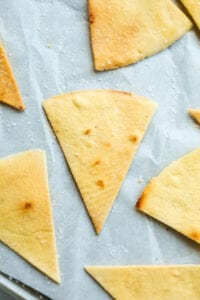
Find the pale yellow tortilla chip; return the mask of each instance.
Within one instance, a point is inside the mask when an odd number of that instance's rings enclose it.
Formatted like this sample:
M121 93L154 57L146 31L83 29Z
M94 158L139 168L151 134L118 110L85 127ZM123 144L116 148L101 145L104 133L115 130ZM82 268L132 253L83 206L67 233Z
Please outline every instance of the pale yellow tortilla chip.
M130 93L115 91L87 91L83 92L76 92L58 96L44 101L44 109L58 139L71 170L82 196L97 233L100 232L116 197L133 158L154 113L156 108L156 104L144 98Z
M137 204L137 208L143 212L155 218L164 223L198 243L200 243L200 220L199 216L200 206L200 186L199 182L200 176L200 149L197 149L174 162L173 162L156 177L149 182Z
M169 0L122 0L118 1L114 0L89 0L89 14L91 37L91 42L93 53L95 69L101 71L120 67L135 63L145 58L155 54L168 47L185 34L192 26L191 21Z
M22 98L13 73L7 57L4 49L2 44L0 42L0 101L13 107L20 110L24 110L25 108Z
M200 125L200 109L189 109L189 113L192 118Z
M199 29L200 29L200 1L198 0L181 0L181 1L188 11L190 15L191 15Z
M48 183L45 152L38 150L31 150L6 158L0 160L0 240L23 257L25 259L56 282L60 282L59 268L57 259L53 220L52 216Z
M200 300L200 266L190 265L181 265L179 266L148 266L104 267L87 267L86 270L114 299L119 300L190 300Z

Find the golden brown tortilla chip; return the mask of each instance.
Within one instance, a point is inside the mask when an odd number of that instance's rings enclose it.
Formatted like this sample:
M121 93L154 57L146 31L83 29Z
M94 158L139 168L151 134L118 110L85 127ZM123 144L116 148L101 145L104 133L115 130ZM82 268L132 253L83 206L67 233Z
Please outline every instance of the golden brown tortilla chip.
M142 97L136 96L130 93L115 91L87 91L83 92L76 92L58 96L44 101L44 109L58 139L71 170L82 196L97 233L100 232L107 217L138 147L143 137L156 108L154 103Z
M60 278L56 250L53 221L50 202L46 164L45 152L38 150L31 150L9 157L0 160L0 240L19 254L30 263L55 281L60 283Z
M177 8L174 3L169 0L122 0L118 1L114 0L89 0L89 14L91 37L91 41L93 53L95 69L101 71L120 67L135 63L145 58L155 54L168 47L185 34L192 26L191 21L184 15L182 11Z
M181 265L179 266L129 266L123 267L119 266L115 267L98 267L94 266L86 268L86 271L116 300L161 300L200 300L200 266L190 265Z
M17 108L15 109L24 110L25 108L22 98L13 73L7 57L4 49L2 44L0 42L0 102L3 102L11 106Z
M173 162L156 177L151 180L145 189L137 204L137 208L141 211L155 218L164 223L198 243L200 243L200 220L199 216L200 206L200 186L199 182L200 174L200 148L192 152Z

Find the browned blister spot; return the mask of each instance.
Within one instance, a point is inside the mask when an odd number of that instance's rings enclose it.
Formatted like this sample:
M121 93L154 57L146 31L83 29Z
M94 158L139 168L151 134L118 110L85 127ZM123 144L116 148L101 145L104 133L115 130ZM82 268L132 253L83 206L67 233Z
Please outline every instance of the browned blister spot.
M138 200L138 202L136 204L136 208L140 210L143 210L145 207L146 202L148 197L152 190L152 186L153 187L151 180L147 186Z
M138 200L138 202L136 204L136 208L140 210L141 208L142 210L144 199L145 201L145 193L143 193Z
M86 129L84 132L85 135L90 135L92 131L91 129Z
M138 137L135 135L130 135L129 137L129 141L133 143L136 143L138 141Z
M102 162L100 160L96 160L92 165L92 166L96 166L100 164Z
M95 17L93 13L91 13L90 12L89 17L90 24L93 24L95 20Z
M150 189L150 185L148 185L145 190L144 190L142 194L138 200L138 202L136 204L136 208L142 210L144 208L147 197Z
M188 236L192 239L196 241L199 241L200 243L200 232L196 230L194 230L190 232Z
M98 180L96 183L99 187L104 188L105 186L104 181L102 180Z
M30 201L23 201L25 202L21 203L21 207L22 211L27 212L32 210L33 208L33 203Z

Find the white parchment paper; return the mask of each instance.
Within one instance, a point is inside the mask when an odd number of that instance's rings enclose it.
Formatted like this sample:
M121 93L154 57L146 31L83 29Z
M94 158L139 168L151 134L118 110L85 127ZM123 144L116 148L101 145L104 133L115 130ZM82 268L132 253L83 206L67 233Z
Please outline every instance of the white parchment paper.
M47 151L49 179L62 281L61 285L55 284L4 245L0 243L0 269L21 280L56 300L69 300L92 299L103 300L111 298L82 270L87 265L168 264L200 263L199 246L161 224L137 212L134 208L136 202L147 182L173 160L200 146L200 130L187 114L187 109L200 107L200 35L195 28L170 48L137 64L117 70L98 73L94 73L89 38L89 31L86 0L0 0L0 37L7 51L27 108L25 112L19 112L4 105L0 105L0 158L29 149L41 148ZM43 99L62 93L76 90L95 89L116 89L134 92L152 99L159 103L159 108L139 149L104 228L100 236L96 236L80 196L41 106Z

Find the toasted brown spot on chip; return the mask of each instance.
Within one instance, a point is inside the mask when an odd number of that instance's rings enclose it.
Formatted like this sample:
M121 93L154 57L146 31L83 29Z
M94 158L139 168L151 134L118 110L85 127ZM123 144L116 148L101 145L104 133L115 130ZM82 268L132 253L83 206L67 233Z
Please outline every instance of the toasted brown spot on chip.
M96 183L99 187L104 188L105 186L104 182L102 181L104 180L98 180Z
M93 24L95 20L95 18L94 14L90 13L89 16L89 20L90 24Z
M137 204L136 202L136 207L137 209L141 209L142 208L145 196L144 193L143 193L138 200Z
M23 203L22 204L21 208L22 206L22 210L27 211L33 208L33 206L32 202L28 201L26 201Z
M136 143L138 141L138 137L135 135L130 135L129 137L129 141L133 142L131 143Z
M136 204L136 208L140 210L142 210L144 208L145 204L146 201L149 194L152 190L152 183L151 180L147 186L138 200L138 202Z
M200 241L200 232L196 230L193 230L193 231L189 233L189 237L192 239L196 241Z
M92 165L92 166L96 166L100 164L102 162L100 160L96 160Z
M86 135L90 135L91 133L91 129L88 129L84 131L85 136Z

